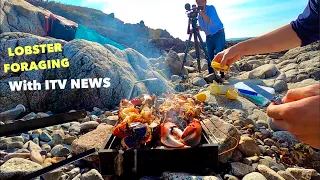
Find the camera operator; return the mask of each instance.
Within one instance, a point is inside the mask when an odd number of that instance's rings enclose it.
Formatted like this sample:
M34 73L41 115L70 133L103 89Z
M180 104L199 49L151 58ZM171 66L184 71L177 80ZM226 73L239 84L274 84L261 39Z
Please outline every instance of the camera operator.
M204 9L199 12L198 22L199 20L200 30L205 32L206 36L206 40L207 48L209 56L208 66L209 74L213 73L214 71L212 67L211 68L211 63L215 56L215 55L224 50L226 41L225 38L224 26L220 19L214 6L212 5L207 5L207 0L196 0L196 2L199 7L202 6L203 8ZM222 79L224 75L222 71L221 74Z

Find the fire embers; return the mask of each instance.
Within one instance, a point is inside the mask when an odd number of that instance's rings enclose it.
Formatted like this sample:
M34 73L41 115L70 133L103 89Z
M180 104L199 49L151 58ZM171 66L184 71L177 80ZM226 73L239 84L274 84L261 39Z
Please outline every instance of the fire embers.
M197 118L199 118L202 107L202 105L197 104L193 98L188 98L184 96L180 95L170 95L159 108L160 113L163 115L164 119L163 123L161 125L161 141L164 145L168 147L179 148L187 146L191 146L192 147L196 146L200 143L202 134L202 128L200 122Z
M196 100L182 95L176 95L168 94L168 96L160 106L156 110L155 101L155 96L143 95L142 98L137 98L129 101L127 100L122 100L120 104L119 115L119 120L113 131L114 135L122 140L121 144L124 149L128 149L139 148L141 144L146 144L152 140L159 141L166 147L179 148L188 146L192 147L196 146L200 143L202 134L202 129L199 118L202 107L202 105L197 104ZM159 139L155 137L160 136Z
M113 130L113 135L114 135L122 140L121 143L123 148L126 149L138 148L142 144L149 142L152 138L152 128L156 127L160 124L160 120L155 114L155 98L148 95L143 95L143 97L134 99L130 101L126 100L122 100L120 104L119 115L119 120L114 129Z

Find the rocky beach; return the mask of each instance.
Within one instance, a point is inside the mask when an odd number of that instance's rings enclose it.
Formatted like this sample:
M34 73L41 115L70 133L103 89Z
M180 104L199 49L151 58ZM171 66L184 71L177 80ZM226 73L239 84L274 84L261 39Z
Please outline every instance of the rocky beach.
M26 110L19 118L0 121L0 126L16 122L51 116L55 114L83 109L87 110L87 117L72 122L30 131L8 137L0 137L0 180L4 180L19 175L25 175L57 163L92 148L102 149L119 117L119 105L121 100L127 98L133 85L138 81L150 78L157 78L158 82L137 83L132 97L136 97L142 94L156 94L159 101L165 100L167 92L194 97L198 94L207 90L215 79L214 74L208 74L208 65L205 59L200 60L201 73L198 72L195 50L191 50L188 54L186 62L183 67L183 53L170 50L156 58L132 48L120 50L110 45L104 45L84 40L78 40L66 41L43 36L43 31L40 15L47 12L24 1L16 0L6 0L0 2L0 75L0 113L21 104L25 106ZM320 151L300 142L295 136L286 131L274 131L268 124L269 118L266 113L267 105L260 105L249 99L240 95L235 100L229 99L222 95L209 94L205 102L201 114L202 121L210 131L212 137L216 138L220 153L236 147L235 149L218 157L219 161L224 168L218 172L213 170L202 176L185 172L163 172L162 177L145 177L141 179L182 179L253 180L313 180L320 179ZM317 42L310 45L296 48L283 52L250 56L246 56L231 66L230 71L226 73L224 84L234 84L238 82L248 81L274 89L277 97L283 97L289 90L314 84L319 84L320 76L320 44ZM106 89L88 89L74 90L70 89L46 91L11 92L7 82L17 80L37 80L42 83L47 79L61 79L106 78L111 78L111 87ZM99 173L99 159L95 154L79 161L69 164L37 178L47 180L101 180L106 179ZM43 59L56 59L68 58L70 62L70 67L66 69L53 69L16 73L4 73L2 69L4 63L39 61ZM56 53L15 57L7 57L7 50L18 46L33 45L42 43L61 43L63 47L63 53ZM185 81L180 75L182 71L189 76ZM229 137L234 137L239 143L234 140Z

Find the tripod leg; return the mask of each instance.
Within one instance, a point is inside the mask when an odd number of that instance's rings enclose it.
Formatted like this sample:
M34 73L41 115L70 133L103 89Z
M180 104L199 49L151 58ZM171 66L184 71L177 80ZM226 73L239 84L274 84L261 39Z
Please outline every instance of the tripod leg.
M194 38L196 53L197 61L198 65L198 69L199 73L201 73L200 60L200 50L198 38L198 35L195 31L194 34Z
M203 50L204 51L207 58L207 60L209 60L208 62L211 62L211 60L208 59L210 58L206 47L205 44L202 39L199 33L199 35L198 35L201 45L201 46ZM216 78L216 73L214 69L213 72L213 73L215 76ZM211 66L210 63L209 66Z
M192 33L190 33L188 41L186 47L183 61L182 68L182 78L185 74L184 73L184 67L186 60L188 52L188 51L190 44L192 36Z

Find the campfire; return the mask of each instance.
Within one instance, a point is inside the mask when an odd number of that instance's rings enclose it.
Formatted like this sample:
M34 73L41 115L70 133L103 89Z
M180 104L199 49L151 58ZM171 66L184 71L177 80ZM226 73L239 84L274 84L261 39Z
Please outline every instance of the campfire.
M158 103L156 95L151 96L145 94L141 97L130 100L125 99L120 101L119 119L113 131L113 135L122 140L121 141L121 149L128 150L142 147L143 146L164 146L168 148L175 148L194 147L200 144L202 133L202 128L200 122L200 114L203 107L203 104L195 99L184 95L180 95L168 94L166 99L162 103Z

